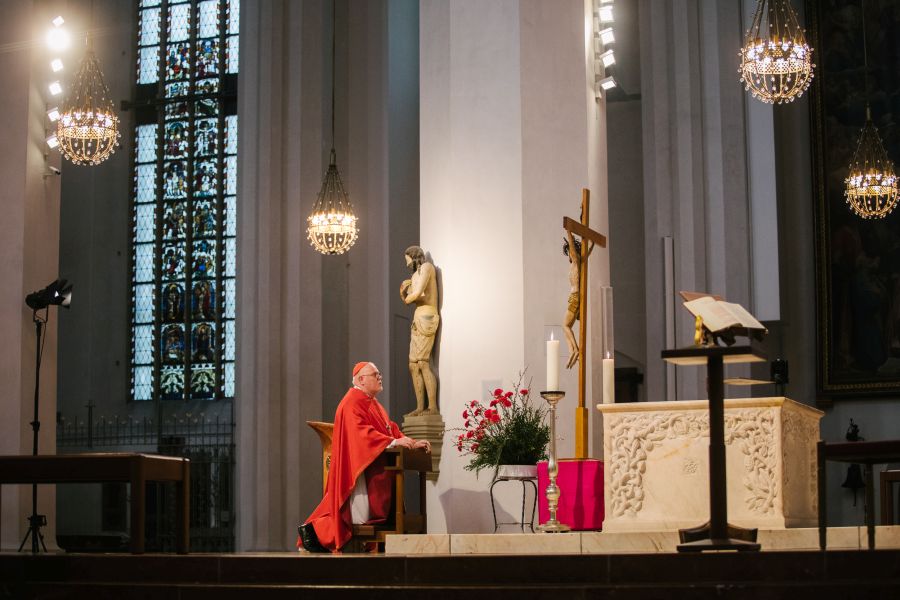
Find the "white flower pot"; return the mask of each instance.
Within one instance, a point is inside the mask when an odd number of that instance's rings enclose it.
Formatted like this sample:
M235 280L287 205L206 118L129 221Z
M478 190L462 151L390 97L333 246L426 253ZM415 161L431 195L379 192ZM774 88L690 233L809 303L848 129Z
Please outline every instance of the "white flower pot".
M533 465L499 465L497 477L505 479L522 479L537 478L537 465L531 464Z

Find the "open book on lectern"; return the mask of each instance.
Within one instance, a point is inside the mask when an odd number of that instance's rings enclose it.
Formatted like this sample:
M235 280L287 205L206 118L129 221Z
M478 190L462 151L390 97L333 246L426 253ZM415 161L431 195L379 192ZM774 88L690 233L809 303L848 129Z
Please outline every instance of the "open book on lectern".
M679 292L685 301L684 306L696 317L702 319L703 328L715 337L720 337L729 345L734 344L734 335L742 335L751 336L761 341L767 333L767 329L752 314L739 304L727 302L719 296L709 294L693 292Z

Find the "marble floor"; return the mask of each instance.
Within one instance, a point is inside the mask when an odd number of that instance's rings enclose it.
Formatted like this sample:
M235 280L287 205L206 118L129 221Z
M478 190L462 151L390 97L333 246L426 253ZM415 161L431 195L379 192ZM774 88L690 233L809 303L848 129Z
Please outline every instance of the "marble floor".
M677 551L678 535L676 531L658 532L574 532L557 534L523 533L392 535L387 537L384 552L389 555L465 555L588 554L668 553ZM818 550L818 528L798 528L775 530L759 530L758 539L763 551ZM866 527L831 527L827 533L827 546L829 550L861 550L867 548ZM900 549L900 526L878 526L876 530L876 549Z

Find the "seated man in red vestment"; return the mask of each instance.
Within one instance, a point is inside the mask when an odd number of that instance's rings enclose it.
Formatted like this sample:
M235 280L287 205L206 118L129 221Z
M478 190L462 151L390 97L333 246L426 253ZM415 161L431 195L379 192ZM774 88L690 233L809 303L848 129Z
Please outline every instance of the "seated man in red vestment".
M353 384L339 404L335 416L330 467L323 499L304 524L299 527L298 545L311 552L337 552L352 538L352 524L379 523L386 521L390 508L394 473L385 470L386 458L382 452L389 447L423 448L430 453L430 443L426 440L415 440L404 435L397 424L391 421L382 405L376 399L376 395L383 390L381 374L372 362L359 362L353 368Z

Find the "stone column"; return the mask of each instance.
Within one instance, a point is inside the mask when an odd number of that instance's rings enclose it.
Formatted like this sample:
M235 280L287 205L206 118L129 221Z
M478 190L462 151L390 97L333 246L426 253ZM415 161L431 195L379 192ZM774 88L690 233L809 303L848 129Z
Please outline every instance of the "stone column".
M326 13L324 0L298 3L283 1L241 3L241 64L239 90L238 257L236 422L237 468L237 548L243 552L293 549L297 524L306 516L305 509L320 499L321 452L318 439L304 421L322 419L322 322L321 257L308 247L305 229L328 157L323 152L323 41Z
M681 305L678 290L717 292L753 312L751 293L751 247L749 225L749 191L745 116L747 97L738 82L736 54L742 40L740 3L705 0L678 0L662 3L645 0L640 4L642 127L646 277L646 380L648 400L705 398L705 374L700 370L666 368L659 358L661 349L691 344L695 321ZM672 238L673 293L666 296L664 238Z
M605 106L593 96L593 57L590 53L590 3L579 0L549 3L532 0L509 0L493 2L424 0L420 5L421 83L421 242L440 263L442 275L441 410L448 427L461 427L463 404L497 387L509 388L525 366L535 392L545 385L544 341L553 327L559 336L568 294L568 262L561 252L563 215L578 217L582 187L592 188L592 227L606 235ZM457 532L492 531L487 473L478 479L462 468L468 460L447 443L442 457L440 478L429 490L429 530ZM570 455L574 447L574 408L577 395L576 373L566 371L560 384L568 394L559 409L560 456ZM595 299L600 285L609 283L606 253L598 248L591 259L591 293ZM500 497L500 511L518 514L521 498L514 495ZM597 328L592 328L590 348L596 348ZM599 311L591 310L594 325Z
M391 336L393 298L400 283L393 265L404 268L403 248L417 242L417 180L415 3L410 0L381 0L357 4L342 0L275 1L242 3L239 100L238 247L238 374L236 399L238 470L238 548L242 550L292 550L298 525L321 500L321 452L319 439L305 421L333 421L336 406L350 385L350 368L358 359L375 361L384 373L394 374L391 347L408 344ZM305 223L321 186L332 143L331 130L333 6L336 10L335 145L339 168L359 220L360 234L355 246L341 256L322 256L308 245ZM388 377L382 398L393 419L399 420L405 406L390 393L406 384L405 361L401 377ZM408 44L394 44L394 35Z
M0 376L4 392L0 401L0 455L32 454L32 428L35 373L35 331L31 310L24 305L25 296L57 278L59 257L59 178L49 174L49 165L60 168L59 155L46 146L45 79L39 76L45 54L43 46L33 42L42 23L49 23L52 16L35 2L3 0L0 4L0 39L7 51L0 53L0 78L4 83L0 92L0 128L4 133L3 159L0 163L0 204L4 212L0 225L0 295ZM54 454L56 450L55 435L57 340L58 309L52 308L49 313L41 371L39 453ZM26 519L31 513L32 486L2 486L2 526L1 551L15 551L27 529ZM49 525L42 530L49 548L55 546L55 490L51 485L38 488L38 513L46 515Z

